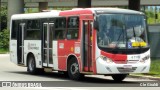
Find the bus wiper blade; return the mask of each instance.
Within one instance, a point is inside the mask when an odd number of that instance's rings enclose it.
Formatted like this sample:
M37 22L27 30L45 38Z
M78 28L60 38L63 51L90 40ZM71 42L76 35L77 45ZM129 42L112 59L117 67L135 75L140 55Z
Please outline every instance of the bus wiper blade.
M134 26L133 28L133 33L135 38L136 37L135 30ZM136 42L136 39L135 40Z
M113 50L118 48L119 42L119 40L123 32L121 32L118 38L115 42L116 42L118 43L115 43L115 47L114 48L113 47L111 51L113 51Z
M120 34L117 40L115 41L117 42L115 46L115 48L118 48L119 42L119 40L123 32L123 36L124 34L124 29Z

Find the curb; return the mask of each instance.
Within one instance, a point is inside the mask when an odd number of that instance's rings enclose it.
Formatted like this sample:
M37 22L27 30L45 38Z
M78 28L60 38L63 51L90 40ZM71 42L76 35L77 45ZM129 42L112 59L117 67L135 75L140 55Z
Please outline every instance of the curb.
M160 81L160 77L156 77L143 75L130 75L127 77L134 78L147 79L152 80L156 80Z
M0 54L0 57L7 56L11 55L9 54Z

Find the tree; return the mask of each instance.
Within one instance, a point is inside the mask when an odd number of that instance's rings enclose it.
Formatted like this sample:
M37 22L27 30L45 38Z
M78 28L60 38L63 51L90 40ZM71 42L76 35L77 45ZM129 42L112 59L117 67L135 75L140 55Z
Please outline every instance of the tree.
M1 31L7 28L7 7L3 6L2 8L1 6L1 13L0 11L1 19L1 30L0 28Z
M1 7L0 15L1 17L0 16L1 20L1 25L0 38L0 49L6 49L6 51L9 47L9 30L7 30L7 7L3 7L5 6Z
M4 30L0 32L0 49L5 49L6 51L9 47L9 30L5 29Z

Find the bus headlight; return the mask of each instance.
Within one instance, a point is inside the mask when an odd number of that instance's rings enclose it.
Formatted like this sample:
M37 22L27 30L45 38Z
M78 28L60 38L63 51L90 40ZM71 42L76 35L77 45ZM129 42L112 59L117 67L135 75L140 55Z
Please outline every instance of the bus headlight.
M145 63L150 57L150 55L148 55L144 57L140 60L140 62Z
M106 57L101 55L100 58L108 63L112 63L113 62L112 59Z

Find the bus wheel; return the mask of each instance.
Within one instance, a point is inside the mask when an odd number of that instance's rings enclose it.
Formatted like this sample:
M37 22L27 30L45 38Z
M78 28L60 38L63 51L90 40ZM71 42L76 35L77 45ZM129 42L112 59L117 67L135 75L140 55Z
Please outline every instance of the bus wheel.
M31 74L36 74L36 67L35 60L33 56L29 56L28 61L27 71Z
M68 64L68 69L67 67L68 72L68 76L73 80L80 80L83 76L79 71L79 66L76 60L77 59L71 58Z
M111 78L113 78L115 82L120 82L124 80L127 76L129 74L115 74L111 76L113 77Z

